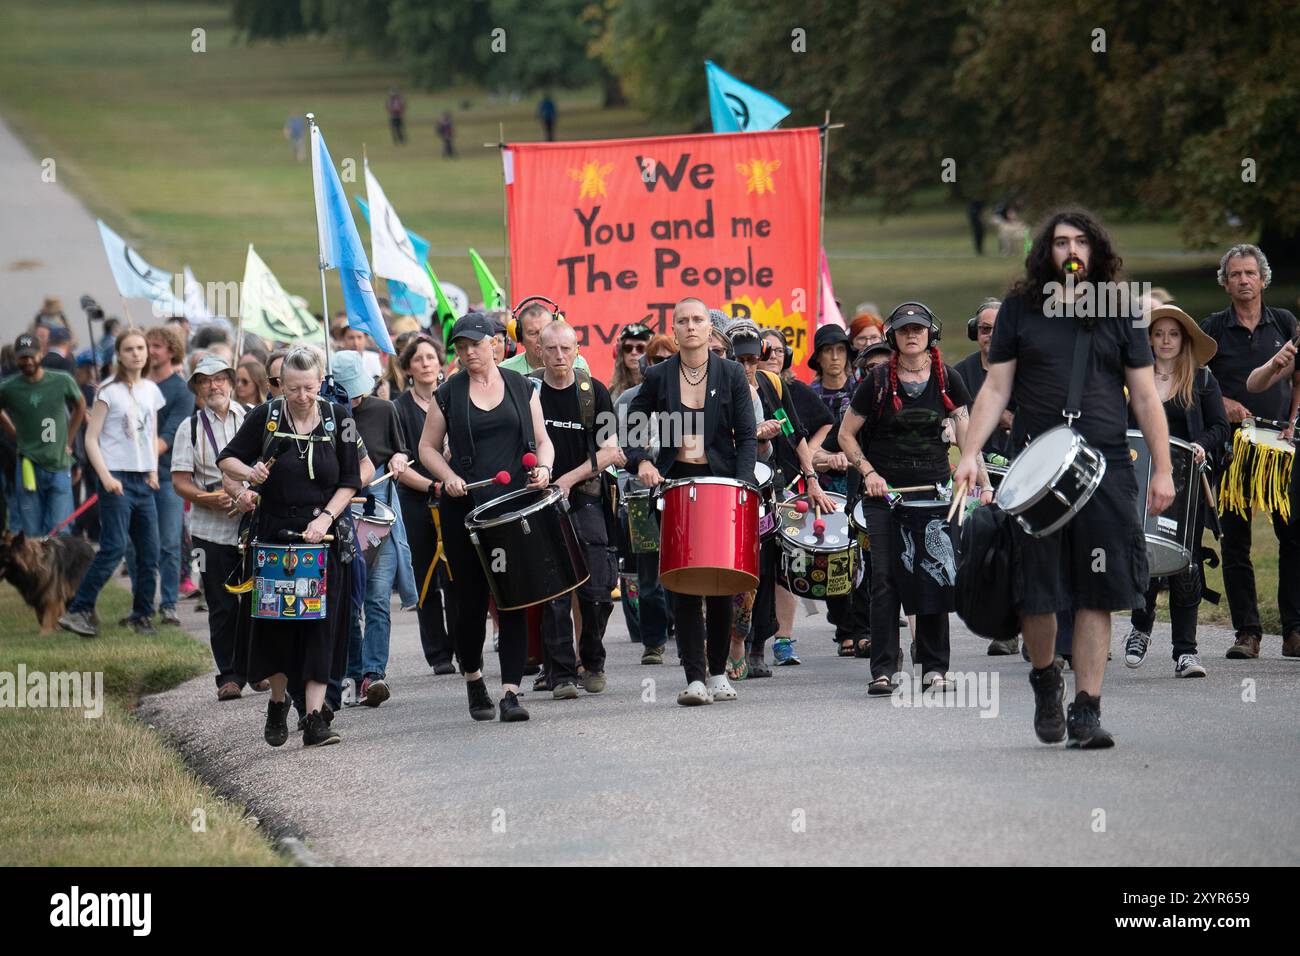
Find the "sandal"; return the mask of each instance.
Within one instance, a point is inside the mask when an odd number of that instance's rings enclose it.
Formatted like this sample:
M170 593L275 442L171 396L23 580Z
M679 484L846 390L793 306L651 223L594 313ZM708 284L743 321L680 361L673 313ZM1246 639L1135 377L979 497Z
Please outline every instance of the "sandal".
M871 643L870 638L863 638L858 640L854 656L860 659L866 659L870 657Z
M748 679L771 678L773 673L761 657L751 655L747 658L748 672Z
M747 657L743 654L738 658L727 657L725 674L729 680L736 681L742 681L747 679L750 672Z
M838 657L855 657L855 642L851 639L847 639L840 642L838 653Z
M879 677L874 679L869 683L867 691L868 695L873 696L888 696L892 694L893 688L889 677Z

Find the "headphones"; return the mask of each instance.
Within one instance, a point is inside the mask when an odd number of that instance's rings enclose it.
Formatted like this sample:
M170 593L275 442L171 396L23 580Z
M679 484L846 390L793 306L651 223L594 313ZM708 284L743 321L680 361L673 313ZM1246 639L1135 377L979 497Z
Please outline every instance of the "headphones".
M566 316L557 303L551 299L541 295L533 295L524 298L511 310L511 317L506 326L507 335L517 342L521 341L518 325L520 313L529 305L534 302L540 302L549 306L553 321L564 321Z
M896 339L895 325L899 319L920 315L926 319L928 332L926 349L932 348L941 338L941 326L938 319L930 309L922 303L917 301L907 301L897 306L891 313L884 326L885 337L889 344L894 350L899 351Z
M792 367L793 359L793 354L784 333L781 329L773 327L760 328L760 339L761 345L760 357L762 361L769 361L773 354L773 348L768 341L768 335L775 334L780 338L783 346L783 372L787 371Z
M972 341L978 341L978 318L980 313L989 307L998 308L1001 304L1001 300L994 297L987 297L979 305L972 316L967 322L967 328L968 338Z

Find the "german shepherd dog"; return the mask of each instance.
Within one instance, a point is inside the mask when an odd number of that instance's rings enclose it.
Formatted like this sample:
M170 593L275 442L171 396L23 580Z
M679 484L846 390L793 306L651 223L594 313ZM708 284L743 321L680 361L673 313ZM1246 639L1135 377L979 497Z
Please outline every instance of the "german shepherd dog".
M12 584L36 612L42 636L53 632L69 601L74 595L95 554L94 546L83 538L68 536L32 538L21 532L15 536L6 530L0 542L0 577Z

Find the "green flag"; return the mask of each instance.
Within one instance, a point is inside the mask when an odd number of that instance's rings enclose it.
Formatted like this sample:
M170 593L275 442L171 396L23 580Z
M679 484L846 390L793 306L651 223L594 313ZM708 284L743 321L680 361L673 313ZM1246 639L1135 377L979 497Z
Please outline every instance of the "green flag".
M436 300L435 311L435 316L431 323L436 324L441 329L444 343L449 344L449 338L452 327L457 317L453 308L448 301L436 276L426 260L425 267L432 282Z
M281 341L291 344L321 340L320 326L310 312L295 303L250 244L248 250L242 287L240 319L243 331L255 333L270 342Z
M489 310L500 309L509 309L505 294L501 287L479 254L471 247L469 252L481 292L485 308Z

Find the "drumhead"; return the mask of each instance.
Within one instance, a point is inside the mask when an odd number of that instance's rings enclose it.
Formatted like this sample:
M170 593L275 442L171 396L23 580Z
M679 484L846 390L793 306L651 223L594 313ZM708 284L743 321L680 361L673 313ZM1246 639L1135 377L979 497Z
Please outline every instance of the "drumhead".
M1046 489L1068 464L1081 442L1080 437L1068 426L1060 425L1042 434L1023 449L1011 463L998 488L997 497L1000 505L1008 510L1027 504Z
M760 490L752 484L735 479L720 477L693 477L666 481L658 487L661 494L678 487L693 485L724 485L738 488L742 488L756 492Z
M465 520L466 528L472 530L492 527L513 522L518 519L537 512L563 501L564 497L563 493L558 487L550 486L544 489L521 489L498 498L473 510Z
M773 481L773 470L770 466L763 462L755 462L755 479L760 489L765 489Z
M817 535L813 529L817 516L811 507L801 515L795 505L800 500L807 501L806 496L792 498L778 505L776 511L776 520L783 547L792 547L812 552L837 552L852 547L853 539L849 532L849 516L846 510L846 500L844 496L827 492L827 496L836 504L837 510L821 515L825 526L823 534Z
M380 525L392 525L396 520L396 512L390 506L379 500L372 501L373 513L366 514L366 502L351 502L350 507L350 512L353 518L358 521L364 521Z

